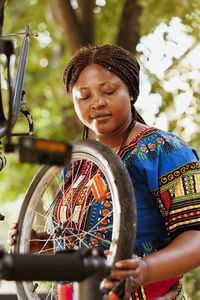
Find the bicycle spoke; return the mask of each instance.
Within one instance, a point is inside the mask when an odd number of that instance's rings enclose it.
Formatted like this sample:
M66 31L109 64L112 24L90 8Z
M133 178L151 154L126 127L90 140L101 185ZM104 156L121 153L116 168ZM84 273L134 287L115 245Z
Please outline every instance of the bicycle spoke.
M113 259L116 253L117 246L116 241L120 240L119 235L121 223L120 213L121 209L119 201L119 197L125 201L127 206L127 189L119 192L116 185L117 179L125 186L128 180L125 174L121 174L122 165L115 171L117 157L107 161L102 153L98 147L98 158L95 143L94 150L89 145L92 141L80 142L74 142L75 149L72 155L71 165L66 169L54 166L51 167L47 166L41 168L32 183L25 199L26 203L22 208L19 219L21 223L21 236L19 242L19 251L24 252L29 252L33 242L38 243L39 247L36 254L40 255L44 255L49 252L54 253L61 250L76 249L82 247L88 247L99 246L107 249L111 246L111 254L108 259ZM27 300L40 300L40 293L45 293L46 300L57 299L56 292L56 283L50 282L39 282L34 285L27 282L19 283L20 294L27 295ZM93 177L97 174L101 176L107 188L105 201L99 202L93 196L91 186L93 183ZM39 238L30 238L32 233L30 226L35 230ZM115 207L112 207L114 196L116 199ZM44 232L48 237L43 236ZM21 296L20 300L24 300Z

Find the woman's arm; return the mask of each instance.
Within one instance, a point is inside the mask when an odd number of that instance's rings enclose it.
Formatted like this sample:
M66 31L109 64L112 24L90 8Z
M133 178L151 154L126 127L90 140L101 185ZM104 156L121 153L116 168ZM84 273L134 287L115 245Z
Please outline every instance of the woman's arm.
M147 270L146 283L159 281L163 280L184 274L199 266L200 264L200 231L194 230L189 230L184 232L179 235L165 248L151 255L145 257L145 262L147 266Z
M134 256L130 259L117 262L116 265L116 269L112 271L110 277L119 280L123 278L131 275L133 278L135 283L132 284L135 289L142 285L159 281L182 275L190 271L200 265L200 231L194 230L189 230L184 232L179 235L166 247L154 253L141 258ZM104 280L104 287L107 288L112 289L116 283Z
M30 253L36 253L41 251L41 250L45 253L52 253L53 251L53 243L49 239L50 235L45 232L43 232L37 233L33 228L31 231L30 251ZM15 237L17 234L17 225L18 224L15 223L11 224L10 229L8 233L8 244L10 247L10 251L8 252L12 253L13 251L12 249L15 242Z
M45 232L41 232L37 233L34 229L32 229L31 234L30 249L30 253L36 253L41 251L43 254L52 253L53 253L53 245L52 241L49 240L50 236Z

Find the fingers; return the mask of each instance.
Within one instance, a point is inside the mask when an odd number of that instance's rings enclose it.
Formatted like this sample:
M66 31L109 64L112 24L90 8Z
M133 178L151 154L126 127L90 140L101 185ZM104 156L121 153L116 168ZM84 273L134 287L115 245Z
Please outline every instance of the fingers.
M141 258L134 255L133 255L131 259L122 260L117 262L116 262L115 266L117 267L115 268L124 269L136 269L138 266L140 262Z
M110 253L110 251L109 250L105 250L104 253L104 254L107 258Z
M17 231L17 224L16 223L12 223L10 226L10 228L8 232L9 238L11 235L11 237L15 235L16 235Z
M118 282L124 278L129 278L131 286L133 290L146 283L146 279L147 269L146 262L141 258L134 255L131 259L123 260L119 261L115 264L117 269L113 269L110 274L110 276L111 280L105 280L104 280L103 284L104 288L109 289L113 289L113 288ZM115 280L113 282L112 279L113 279Z
M17 233L17 229L10 229L8 232L8 234L9 238L13 238Z
M105 288L103 289L112 290L124 279L119 280L111 281L105 279L102 283L102 286ZM130 288L132 291L139 287L139 284L138 286L132 276L126 276L128 277L123 277L129 279L130 284Z
M116 280L117 281L111 281L104 279L102 283L103 288L106 289L111 290L120 282Z
M113 289L119 282L121 280L124 278L129 278L134 280L130 280L131 282L132 287L135 287L135 282L134 278L136 277L137 278L138 277L140 268L139 269L140 263L140 258L134 255L133 255L131 259L123 260L116 262L115 267L116 265L116 269L112 269L109 277L115 280L113 281L106 279L103 282L103 284L104 288L109 289Z
M10 229L13 229L17 227L17 223L13 223L10 225Z
M17 233L17 225L18 224L14 223L13 224L12 223L8 232L8 237L7 242L10 248L9 251L9 253L12 253L12 248L15 242L15 237Z
M136 270L124 270L114 269L116 270L112 270L110 276L111 278L116 280L118 281L122 279L127 277L136 278L138 277L138 271Z
M13 230L11 231L15 234L9 234L8 240L6 241L8 241L8 245L11 246L15 243L15 236L17 232L15 229L15 231Z

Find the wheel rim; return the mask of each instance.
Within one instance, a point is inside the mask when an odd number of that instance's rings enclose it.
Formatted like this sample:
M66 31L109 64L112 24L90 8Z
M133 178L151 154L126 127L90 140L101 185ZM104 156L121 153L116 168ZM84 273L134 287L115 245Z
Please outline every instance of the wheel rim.
M55 185L54 181L56 180L58 186L63 187L63 183L60 181L60 177L59 175L62 169L63 168L52 167L48 169L48 170L40 181L33 193L26 211L24 218L24 226L22 227L19 252L21 253L25 253L29 252L30 236L31 232L31 228L35 226L35 229L42 231L41 226L51 234L51 239L53 235L49 227L50 209L46 209L45 217L45 221L43 220L45 216L41 213L37 213L42 199L44 201L43 208L48 206L52 208L51 201L52 197L50 189L49 190L50 185ZM83 159L89 158L93 163L98 162L98 167L100 167L103 173L107 172L106 173L107 180L111 190L111 194L115 197L115 201L113 206L114 214L113 227L114 225L115 230L113 231L111 247L111 254L109 257L110 262L113 262L114 254L116 250L117 241L119 236L120 220L120 207L118 199L118 194L114 183L114 179L110 171L109 165L105 165L105 162L101 164L101 161L96 159L94 155L88 155L88 153L84 154L83 152L76 152L72 154L73 161L77 161L80 156ZM56 283L51 284L53 285L46 289L41 288L52 283L48 283L39 283L37 288L37 292L32 292L35 288L35 283L31 283L23 282L23 286L28 299L40 299L37 293L43 293L47 294L46 299L53 299L52 296ZM36 214L38 219L42 219L39 221L37 221L37 226L33 225L36 220ZM46 190L46 186L48 186L48 190Z

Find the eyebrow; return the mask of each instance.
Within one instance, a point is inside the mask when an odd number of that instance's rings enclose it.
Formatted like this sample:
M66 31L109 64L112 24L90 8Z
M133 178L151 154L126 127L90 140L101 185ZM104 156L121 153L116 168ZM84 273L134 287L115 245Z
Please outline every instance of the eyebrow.
M100 86L104 86L108 83L111 83L108 81L106 81L102 83L101 82ZM81 90L85 90L89 88L90 87L80 87ZM113 84L113 83L112 82L112 84Z

